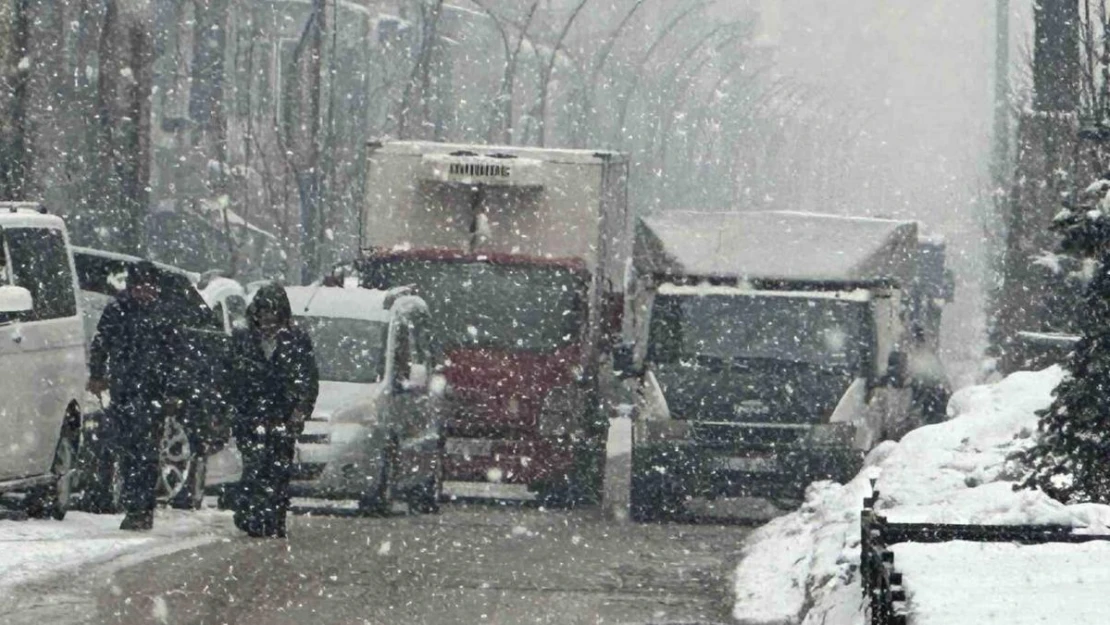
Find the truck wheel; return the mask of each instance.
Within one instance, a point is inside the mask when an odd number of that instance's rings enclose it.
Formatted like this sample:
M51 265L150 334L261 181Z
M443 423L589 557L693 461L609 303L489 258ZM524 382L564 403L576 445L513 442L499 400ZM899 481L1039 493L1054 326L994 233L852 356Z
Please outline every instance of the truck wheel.
M560 481L549 482L542 485L537 489L537 500L539 504L548 509L569 509L574 507L578 500L575 493L575 489L570 479L558 480Z
M644 523L670 520L681 516L685 513L684 496L681 491L668 476L656 473L634 472L631 481L629 508L631 520Z
M73 432L66 432L59 441L55 454L52 472L56 479L51 484L33 489L27 494L25 501L25 511L29 517L37 519L51 518L61 521L66 516L75 481L75 469L77 454L77 435Z
M426 483L415 488L409 499L409 506L412 511L421 514L434 514L440 512L440 500L442 496L442 480L438 473L434 476L429 478Z

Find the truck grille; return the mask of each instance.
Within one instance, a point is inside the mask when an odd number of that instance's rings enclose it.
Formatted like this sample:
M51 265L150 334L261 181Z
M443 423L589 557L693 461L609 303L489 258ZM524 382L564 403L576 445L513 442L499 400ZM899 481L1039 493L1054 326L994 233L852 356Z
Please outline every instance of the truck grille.
M774 450L778 448L793 446L808 434L811 426L801 425L755 425L714 422L696 422L692 424L694 439L705 447L724 449L741 447L746 449L763 450Z

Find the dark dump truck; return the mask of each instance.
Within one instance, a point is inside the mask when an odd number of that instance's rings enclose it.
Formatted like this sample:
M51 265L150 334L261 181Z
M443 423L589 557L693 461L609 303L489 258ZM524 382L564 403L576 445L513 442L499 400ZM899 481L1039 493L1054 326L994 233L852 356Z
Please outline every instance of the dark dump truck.
M865 453L882 440L899 437L919 424L942 419L945 401L926 401L946 392L947 382L931 334L940 330L933 306L913 304L946 297L943 268L936 279L923 278L917 223L784 212L739 213L670 212L638 221L625 327L627 343L618 352L616 368L635 381L629 511L636 521L684 515L689 498L759 497L792 504L800 500L808 483L820 479L849 480L860 470Z

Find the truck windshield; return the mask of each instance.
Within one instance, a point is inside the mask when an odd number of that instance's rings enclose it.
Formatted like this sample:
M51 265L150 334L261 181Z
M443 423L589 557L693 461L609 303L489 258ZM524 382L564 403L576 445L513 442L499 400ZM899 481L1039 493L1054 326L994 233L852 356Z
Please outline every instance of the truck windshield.
M353 319L308 316L296 317L298 324L311 336L320 380L367 384L379 381L384 373L386 324L381 322Z
M805 363L832 368L856 368L868 347L867 334L864 330L868 309L865 303L831 299L774 296L692 295L661 295L656 298L651 325L651 359L657 362L671 362L694 356L727 359L765 359Z
M546 353L571 345L579 339L584 319L586 285L582 275L563 267L506 265L477 262L402 260L377 265L374 269L378 286L392 287L414 285L429 307L431 335L445 348L476 347Z

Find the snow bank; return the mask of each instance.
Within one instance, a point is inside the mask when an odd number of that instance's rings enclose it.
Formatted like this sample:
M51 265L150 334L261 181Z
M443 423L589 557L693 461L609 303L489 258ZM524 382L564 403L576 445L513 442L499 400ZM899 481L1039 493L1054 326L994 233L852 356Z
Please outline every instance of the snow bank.
M981 625L1059 625L1107 623L1110 618L1110 607L1105 600L1106 590L1110 585L1110 542L1071 544L1054 543L1024 546L1007 543L978 543L958 541L938 544L903 543L892 546L897 567L903 575L913 625L958 625L966 622ZM991 571L987 574L963 574L953 575L953 571ZM992 597L1006 602L1003 611Z
M195 546L235 534L230 513L211 510L197 511L158 510L154 529L147 533L124 532L118 529L122 515L96 515L70 511L64 522L31 520L27 521L0 521L0 595L8 594L19 585L55 574L137 555L141 559Z
M957 393L950 402L951 421L913 431L897 443L885 442L870 453L859 476L844 486L825 481L811 485L802 508L757 530L748 539L734 579L736 621L751 625L819 624L837 625L862 622L863 605L857 571L859 559L859 517L863 498L870 493L869 478L876 477L880 498L876 508L892 521L997 524L1055 523L1087 528L1095 533L1110 533L1110 506L1088 505L1065 506L1036 491L1013 491L1017 468L1009 458L1032 443L1037 425L1036 411L1051 404L1051 393L1065 373L1058 366L1034 373L1018 372L995 384L968 388Z

